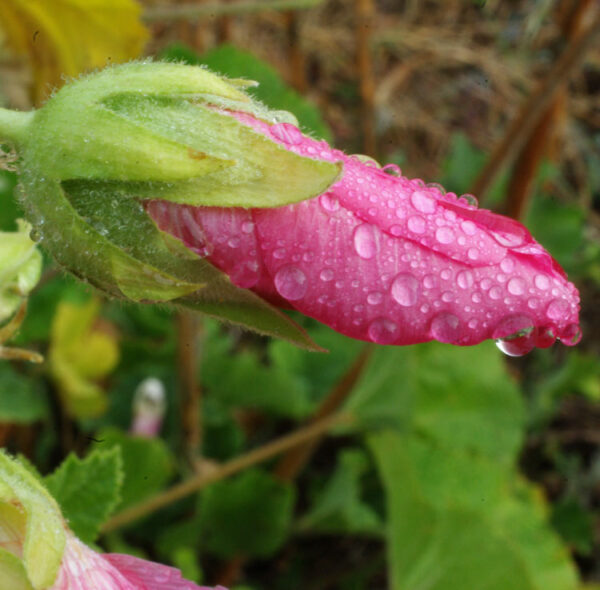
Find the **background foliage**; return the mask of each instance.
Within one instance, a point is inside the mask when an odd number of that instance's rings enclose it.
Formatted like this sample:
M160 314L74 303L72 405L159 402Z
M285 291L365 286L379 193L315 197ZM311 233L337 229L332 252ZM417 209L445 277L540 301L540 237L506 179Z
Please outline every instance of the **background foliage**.
M543 162L526 178L515 169L504 171L489 192L484 205L500 210L510 209L515 183L533 183L523 203L526 223L582 290L584 339L578 349L537 350L522 359L507 359L490 343L463 349L435 343L399 349L366 346L298 317L328 354L307 353L283 342L269 341L182 313L105 301L46 260L44 277L29 300L29 312L15 344L43 352L47 361L40 366L0 361L0 442L40 475L61 505L72 529L86 542L171 563L191 579L246 588L403 589L569 590L600 580L598 530L600 498L598 316L595 307L600 291L600 168L597 95L600 78L600 55L596 46L576 73ZM304 13L263 11L235 16L205 15L192 22L153 17L153 3L56 1L50 32L26 15L27 1L10 0L0 6L2 101L24 108L41 102L61 76L137 56L146 37L148 55L203 65L232 77L248 77L261 83L252 93L272 108L293 111L306 132L332 140L349 151L365 151L403 166L405 173L427 177L460 194L469 191L493 146L536 79L542 80L560 46L576 37L560 28L565 12L590 9L585 2L326 2ZM345 417L299 459L293 452L225 474L224 465L306 423L317 422L333 406ZM158 437L133 434L136 389L146 377L158 377L166 391L166 411ZM178 481L203 476L214 482L139 519L106 526L107 518L165 491ZM19 212L15 174L0 170L0 230L14 229ZM365 23L370 23L373 93L360 66ZM103 18L107 11L127 11L118 33ZM40 47L58 55L54 72L42 62ZM147 32L135 17L141 8L153 25ZM19 28L6 28L9 17L19 21Z

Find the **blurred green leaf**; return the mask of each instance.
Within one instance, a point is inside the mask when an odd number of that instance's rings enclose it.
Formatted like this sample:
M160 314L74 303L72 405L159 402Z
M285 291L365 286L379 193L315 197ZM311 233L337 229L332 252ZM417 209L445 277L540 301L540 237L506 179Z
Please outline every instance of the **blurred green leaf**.
M14 193L17 182L16 174L0 169L0 231L12 231L16 230L16 220L23 217L23 213L16 200Z
M475 347L453 347L438 343L431 343L404 348L378 347L372 357L367 368L349 400L346 409L350 410L364 428L391 426L407 432L419 432L448 447L480 452L505 464L511 464L521 443L524 420L524 408L516 385L507 372L503 358L493 343L487 342Z
M302 530L308 529L318 532L345 534L364 533L378 535L383 532L383 524L373 509L367 504L361 500L361 480L369 466L368 458L362 450L345 450L339 456L337 468L333 475L317 498L314 504L307 514L301 519L299 525Z
M591 554L594 542L594 525L592 517L589 511L573 498L567 498L557 503L553 506L551 520L553 525L566 543L580 554L586 556Z
M289 533L295 498L295 491L292 485L276 479L268 473L259 469L249 469L234 478L213 484L204 491L201 504L200 525L203 546L220 557L229 558L240 554L250 557L269 557L285 542Z
M544 520L544 506L533 490L515 477L512 472L486 456L474 457L465 448L452 452L426 438L387 431L369 436L369 442L382 476L387 495L388 525L388 557L393 589L426 588L433 590L473 589L504 590L574 590L577 585L575 572L567 554Z
M95 449L84 459L77 458L73 453L50 475L45 478L45 484L60 506L63 514L73 532L84 542L88 544L94 542L98 535L100 527L110 515L119 502L119 492L123 479L123 466L119 450L115 448L107 451Z
M119 510L132 505L154 494L164 487L173 473L174 459L170 451L162 439L156 438L145 438L129 435L114 428L108 428L97 433L95 437L98 442L94 443L96 449L119 449L123 464L124 475Z
M43 418L47 415L48 409L47 399L42 390L42 384L36 379L19 374L8 363L0 363L0 423L8 423L27 424Z
M166 49L160 56L165 59L196 65L200 64L208 66L211 70L231 78L243 78L258 82L260 86L247 88L247 93L261 101L272 109L288 111L296 116L302 129L330 142L332 138L330 130L322 118L319 109L286 84L282 78L272 66L249 53L230 45L223 45L199 56L185 45L176 44Z

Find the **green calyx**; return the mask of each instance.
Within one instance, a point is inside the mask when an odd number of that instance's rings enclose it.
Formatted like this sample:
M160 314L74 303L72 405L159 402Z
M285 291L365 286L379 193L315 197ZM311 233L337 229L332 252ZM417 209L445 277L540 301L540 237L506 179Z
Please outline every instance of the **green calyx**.
M55 501L34 474L30 473L23 464L0 451L0 535L5 541L0 548L0 579L3 587L19 590L40 590L51 587L57 575L62 558L66 540L66 530L60 510Z
M20 128L18 141L22 203L40 241L66 269L112 296L140 302L168 302L191 308L268 335L281 337L307 348L318 348L302 330L285 315L255 295L232 284L227 276L159 230L143 209L143 200L156 199L198 206L242 207L251 208L277 207L314 197L326 191L339 177L341 165L307 158L289 151L229 115L227 111L246 112L270 122L282 121L281 116L252 101L243 90L248 85L236 80L226 80L202 68L170 63L137 62L110 68L67 84Z

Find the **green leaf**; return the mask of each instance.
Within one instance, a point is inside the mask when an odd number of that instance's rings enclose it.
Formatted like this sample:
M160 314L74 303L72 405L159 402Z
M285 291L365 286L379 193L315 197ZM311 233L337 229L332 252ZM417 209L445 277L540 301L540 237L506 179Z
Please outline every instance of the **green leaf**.
M364 475L368 467L368 460L363 450L346 450L340 454L336 470L310 510L301 520L299 525L302 530L308 529L319 532L346 534L364 533L378 535L382 532L382 524L378 516L372 508L361 500L361 479Z
M292 485L278 480L268 473L259 469L249 469L233 479L215 483L205 490L202 496L200 523L203 545L210 551L221 557L230 558L239 555L264 558L273 554L286 540L289 533L295 497L295 491Z
M545 511L537 493L500 464L484 456L475 457L464 449L451 452L425 438L387 431L369 436L369 442L380 470L386 492L389 527L388 532L388 555L393 589L424 588L431 590L457 590L465 588L492 590L574 590L577 585L575 570L566 552L545 521Z
M418 431L449 447L477 451L507 464L512 462L521 443L524 420L524 407L517 388L507 371L502 357L493 343L488 342L475 347L462 348L433 343L402 348L378 347L347 405L364 428L391 426L406 431Z
M158 438L146 438L130 435L113 428L108 428L97 433L95 437L99 442L95 443L95 449L111 449L122 457L124 475L120 494L121 500L119 504L120 509L136 503L152 495L164 487L172 475L173 470L174 458L163 440Z
M8 423L27 424L44 418L48 411L47 399L41 390L41 382L17 373L9 364L2 363L0 367L0 422Z
M242 78L258 82L258 86L246 88L246 92L272 109L287 111L293 113L297 118L302 128L330 142L332 138L330 129L324 121L318 108L290 87L273 67L250 53L230 45L223 45L199 56L186 46L174 44L161 53L162 58L174 61L181 61L194 65L206 65L211 69L231 78Z
M94 450L85 459L79 459L73 453L50 475L45 478L46 486L62 508L63 514L75 534L84 542L88 544L94 542L98 535L100 527L110 515L119 502L119 493L123 480L123 463L118 448L105 451Z

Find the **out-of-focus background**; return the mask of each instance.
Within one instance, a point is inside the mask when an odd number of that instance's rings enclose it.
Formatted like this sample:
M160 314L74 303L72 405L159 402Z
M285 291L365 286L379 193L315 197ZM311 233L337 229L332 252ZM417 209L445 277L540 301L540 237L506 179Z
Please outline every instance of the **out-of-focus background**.
M583 340L575 349L558 344L517 359L505 358L492 343L465 349L436 344L402 348L366 348L300 317L318 343L332 351L327 355L308 353L181 313L105 301L46 261L42 280L29 300L29 312L14 344L44 354L42 366L0 360L0 445L27 458L46 476L72 451L85 458L75 468L83 484L99 461L124 475L122 486L98 483L93 502L106 508L89 522L91 504L76 505L51 477L49 481L76 533L107 550L134 553L178 566L190 579L242 588L445 590L564 590L600 587L600 395L600 5L594 0L211 0L191 2L112 0L3 0L0 8L0 105L24 109L39 105L66 79L87 70L144 56L203 64L230 77L246 77L261 82L251 93L271 107L295 112L304 130L352 153L363 153L460 194L473 192L482 206L519 218L562 265L581 291ZM230 477L222 469L226 462L341 409L353 415L352 425L316 433L311 442L259 463L250 458ZM202 472L215 475L216 482L135 521L119 518L123 510ZM6 149L0 172L0 231L13 230L19 213L11 154ZM118 447L123 464L112 464L101 451ZM140 428L141 413L156 419L157 430Z

